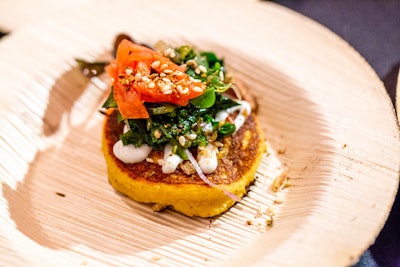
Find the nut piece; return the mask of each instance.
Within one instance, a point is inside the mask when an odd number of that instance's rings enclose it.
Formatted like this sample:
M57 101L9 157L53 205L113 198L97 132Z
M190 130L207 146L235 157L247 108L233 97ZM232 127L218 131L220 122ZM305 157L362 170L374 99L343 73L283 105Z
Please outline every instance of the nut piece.
M276 177L271 185L271 190L274 192L278 192L286 182L288 176L286 172L283 172L282 174Z

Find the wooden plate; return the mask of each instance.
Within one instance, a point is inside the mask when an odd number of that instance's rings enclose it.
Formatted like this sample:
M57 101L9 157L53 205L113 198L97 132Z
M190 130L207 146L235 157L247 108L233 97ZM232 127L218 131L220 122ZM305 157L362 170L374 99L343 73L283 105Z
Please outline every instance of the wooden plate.
M186 1L157 1L108 1L63 14L54 14L36 23L22 28L0 42L1 113L0 118L1 187L0 194L0 262L5 266L284 266L344 266L354 263L375 239L385 222L397 191L400 159L398 127L392 104L380 80L363 58L346 43L324 27L283 7L268 2ZM149 206L136 203L113 191L107 180L105 163L100 151L100 140L102 117L97 110L106 94L107 77L88 81L79 74L74 61L76 57L92 60L106 57L110 51L115 34L126 31L142 42L153 43L160 39L176 45L189 43L205 50L213 50L225 58L228 69L240 78L258 99L260 105L259 116L269 147L257 174L257 181L246 198L220 217L209 219L188 218L170 211L154 213ZM272 180L283 172L287 173L291 186L276 192L271 191Z

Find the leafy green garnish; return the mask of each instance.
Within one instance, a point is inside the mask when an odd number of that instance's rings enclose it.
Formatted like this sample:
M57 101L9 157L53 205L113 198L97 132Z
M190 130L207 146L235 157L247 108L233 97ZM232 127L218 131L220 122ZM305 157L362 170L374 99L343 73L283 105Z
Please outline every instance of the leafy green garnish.
M128 120L128 123L130 130L120 135L120 139L124 145L131 144L133 144L138 147L142 145L144 143L148 143L148 134L146 130L146 127L145 120Z
M187 61L196 57L196 54L192 47L191 47L187 45L183 45L176 49L175 50L177 56L171 59L177 64L181 64Z
M219 59L216 55L215 53L211 52L201 52L199 53L203 63L207 62L208 67L212 69L214 68L216 64L220 64L218 65L220 66L224 65L223 59Z
M213 133L205 131L205 124L216 125L216 130L220 137L232 134L236 129L234 124L226 122L218 129L218 123L214 119L216 113L222 110L230 108L239 104L235 101L220 94L215 94L215 102L213 106L209 108L199 108L192 104L183 107L175 106L172 112L154 115L151 115L149 119L127 119L130 130L119 137L124 144L132 144L139 146L145 143L157 150L163 149L164 146L169 143L174 147L173 151L182 157L185 157L184 149L192 147L204 146L208 144L208 140ZM184 145L178 140L182 135L185 139Z
M113 86L111 89L108 97L102 106L102 108L116 108L118 106L115 100L114 101L113 92Z
M220 122L215 120L215 115L220 111L239 105L238 103L233 100L220 94L231 88L231 84L225 81L225 76L224 61L212 52L199 52L186 44L175 49L171 60L177 64L186 66L186 72L191 78L204 83L206 87L205 92L199 96L190 100L188 106L181 106L165 103L149 103L145 102L144 104L150 116L146 119L129 119L124 121L129 125L129 131L120 135L123 145L132 144L138 147L145 143L154 149L161 150L168 144L172 144L172 152L177 154L183 159L188 159L185 150L193 147L206 146L210 141L219 140L225 136L233 134L236 130L235 124L228 122ZM113 88L103 106L105 108L117 107L117 104L113 98ZM119 121L123 121L119 112Z
M150 115L158 115L170 113L174 111L176 107L177 106L171 105L160 105L162 106L152 107L148 107L147 110Z
M199 108L209 108L213 106L215 102L216 98L215 94L215 90L212 88L207 88L207 90L201 95L195 98L190 100L190 103L196 107Z
M236 129L236 128L235 124L229 123L230 122L225 122L218 131L218 133L222 134L223 135L230 135L234 133Z

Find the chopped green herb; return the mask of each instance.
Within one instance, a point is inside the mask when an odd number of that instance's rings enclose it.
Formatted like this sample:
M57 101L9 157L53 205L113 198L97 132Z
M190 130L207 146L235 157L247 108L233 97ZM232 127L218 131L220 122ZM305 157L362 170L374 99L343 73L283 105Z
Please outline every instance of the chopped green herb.
M209 108L213 106L215 102L216 98L215 94L215 90L211 89L207 89L203 94L191 100L190 101L191 104L198 108Z
M158 115L170 113L174 111L176 107L177 106L169 105L160 105L162 106L154 107L148 107L147 109L150 115Z
M234 133L236 129L236 128L235 124L229 123L230 122L225 122L218 131L218 133L222 134L223 135L230 135Z
M176 106L168 113L164 113L156 115L151 115L149 119L128 119L127 121L131 130L127 132L120 137L124 144L132 144L139 146L145 143L157 150L163 149L164 146L169 143L176 147L176 153L181 156L185 155L183 149L193 147L204 146L208 144L207 140L211 137L212 133L205 130L207 124L211 124L211 130L213 130L212 124L216 125L215 130L222 136L228 135L234 133L235 129L235 125L227 122L218 130L218 122L214 121L215 114L219 111L225 109L238 105L238 103L220 94L215 94L215 102L213 106L209 108L198 108L192 104L190 104L184 107ZM177 141L180 136L196 136L193 140L186 138L185 146Z

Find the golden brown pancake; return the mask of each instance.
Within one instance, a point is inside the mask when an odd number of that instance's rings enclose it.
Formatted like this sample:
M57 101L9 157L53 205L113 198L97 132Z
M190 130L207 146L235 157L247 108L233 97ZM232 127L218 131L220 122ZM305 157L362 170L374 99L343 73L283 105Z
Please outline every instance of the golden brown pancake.
M145 161L133 164L127 164L117 159L113 153L113 147L123 130L123 123L118 123L116 111L111 114L106 116L103 128L102 148L107 164L109 182L116 190L134 200L139 202L153 204L156 209L168 207L188 216L211 217L221 214L235 204L234 200L226 195L221 189L209 186L195 173L187 175L179 167L173 174L166 174L162 172L161 166L157 163L157 159L163 159L163 152L153 150L149 156L154 162ZM241 198L246 194L249 186L254 180L255 174L262 156L266 148L259 125L255 116L251 114L241 128L234 135L223 138L224 147L218 154L218 167L214 173L206 175L209 180Z

